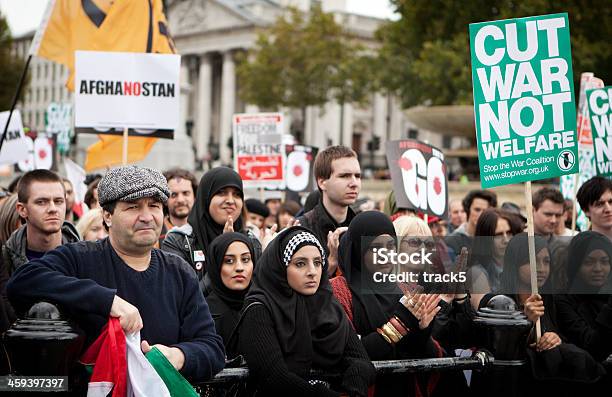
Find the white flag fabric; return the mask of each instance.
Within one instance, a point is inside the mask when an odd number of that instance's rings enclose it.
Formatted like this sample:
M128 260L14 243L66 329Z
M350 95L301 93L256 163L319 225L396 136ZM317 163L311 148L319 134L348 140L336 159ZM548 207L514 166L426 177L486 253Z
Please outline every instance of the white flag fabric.
M166 397L170 397L170 392L161 378L142 352L140 345L141 345L140 332L126 335L127 359L128 372L127 393L127 397L148 397L153 396Z
M83 202L87 189L87 185L85 184L86 174L85 170L69 158L64 158L64 164L67 178L73 186L75 197L75 203L78 204Z
M32 140L24 134L23 126L21 116L19 110L15 110L12 115L11 119L1 151L0 156L0 165L8 165L15 164L21 161L28 159L30 155L29 146L31 146ZM10 112L6 111L4 112L0 112L0 135L3 133Z

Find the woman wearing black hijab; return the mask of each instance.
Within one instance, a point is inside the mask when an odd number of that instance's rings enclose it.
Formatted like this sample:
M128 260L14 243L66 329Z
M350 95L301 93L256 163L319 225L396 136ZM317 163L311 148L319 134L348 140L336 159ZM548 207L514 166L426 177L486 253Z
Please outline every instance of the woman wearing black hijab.
M259 260L253 283L246 298L238 335L240 353L245 357L251 374L257 384L257 391L262 395L321 396L340 396L340 392L330 389L321 382L309 379L310 369L319 369L342 374L338 388L352 396L366 396L369 385L374 381L375 370L329 287L325 251L315 236L306 228L295 226L282 231L267 247Z
M568 294L556 296L556 309L560 330L569 341L586 350L597 360L603 360L612 354L612 297L607 289L612 279L611 275L612 259L612 244L607 237L597 232L587 231L576 235L572 240L568 248L567 277L569 284Z
M258 238L245 229L242 217L244 198L242 181L238 173L228 167L217 167L205 173L199 183L194 204L188 218L188 223L182 227L170 229L162 245L163 250L177 254L190 263L198 275L204 292L209 292L209 280L205 281L204 276L207 271L208 249L211 242L225 231L236 231L244 234L252 241L256 259L262 250Z
M539 294L531 294L530 265L527 233L520 233L513 237L508 244L504 257L504 265L499 293L512 297L517 305L534 324L539 318L541 327L541 337L536 344L535 325L531 331L526 342L531 348L526 351L530 361L530 371L524 373L523 385L535 395L543 391L556 395L576 395L578 389L583 391L590 390L585 395L592 395L592 390L588 384L597 381L604 371L601 367L585 350L563 340L559 325L554 297L551 293L552 285L550 274L551 264L550 254L546 240L539 236L534 237L536 258L537 280ZM480 305L484 305L490 295L485 295ZM593 387L598 388L597 383Z
M223 338L227 356L231 358L235 353L228 348L228 343L240 317L240 312L243 306L245 297L248 292L251 283L254 266L254 251L250 240L244 234L233 232L221 234L214 239L209 248L209 259L208 272L211 282L211 292L206 299L215 324L216 332Z
M536 348L540 351L552 349L562 343L557 327L555 307L553 297L550 293L552 288L550 278L551 259L547 243L545 239L539 236L534 236L538 288L539 294L531 295L530 264L527 233L520 233L513 237L508 244L505 252L503 269L498 294L506 295L514 299L517 305L532 322L540 319L542 336ZM480 307L484 307L495 294L488 294L480 301ZM532 331L529 342L534 342L535 335Z
M343 275L330 280L334 294L342 305L355 330L361 337L361 341L372 360L384 360L435 357L442 357L442 348L430 337L431 329L430 324L438 311L439 295L422 294L409 299L403 299L404 295L398 284L393 282L379 282L374 279L375 272L390 273L392 269L386 265L377 265L373 263L373 249L395 250L396 234L393 224L387 216L377 211L368 211L359 214L353 219L346 233L341 237L338 252L339 262ZM430 395L436 387L439 375L430 376L426 374L417 378L408 375L403 382L396 376L378 376L376 388L376 396L399 395Z

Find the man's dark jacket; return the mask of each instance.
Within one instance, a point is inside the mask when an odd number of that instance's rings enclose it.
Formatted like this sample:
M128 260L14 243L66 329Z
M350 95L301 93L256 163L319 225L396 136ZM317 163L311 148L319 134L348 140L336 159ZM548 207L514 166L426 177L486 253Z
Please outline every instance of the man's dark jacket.
M324 248L327 255L329 254L327 246L327 237L329 232L335 230L340 227L348 227L353 218L356 216L355 212L348 206L346 219L341 223L337 223L325 208L321 198L316 206L311 210L307 212L301 217L297 218L301 226L305 227L312 231L319 240Z

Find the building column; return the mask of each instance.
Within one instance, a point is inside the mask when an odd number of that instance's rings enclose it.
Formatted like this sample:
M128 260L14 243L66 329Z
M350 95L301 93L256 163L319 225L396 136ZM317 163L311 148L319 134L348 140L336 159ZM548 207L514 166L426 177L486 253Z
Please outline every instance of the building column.
M384 96L379 93L374 93L373 110L373 126L372 130L373 136L376 136L380 138L381 144L379 150L376 152L379 154L384 154L384 144L387 139L387 124L386 120L387 112L386 105L387 101L385 96Z
M175 138L179 138L181 139L186 138L186 122L188 118L189 102L189 97L191 90L191 86L189 82L189 67L187 59L183 58L180 69L180 112L179 125L175 133Z
M353 105L349 103L345 103L343 106L339 106L340 112L344 111L343 129L340 133L342 134L342 144L347 147L352 148L353 138Z
M394 140L401 139L403 132L403 112L401 108L401 103L397 97L391 96L389 100L389 104L390 132L389 140Z
M196 144L197 155L199 159L203 159L206 154L209 154L209 145L211 132L212 92L212 63L210 54L204 54L200 56L199 63L198 84L196 117L197 123L196 133L194 132Z
M235 65L232 51L227 51L223 55L221 90L220 133L219 139L220 153L220 159L223 164L229 164L232 162L231 153L227 145L228 141L232 134L232 117L234 113L236 84Z

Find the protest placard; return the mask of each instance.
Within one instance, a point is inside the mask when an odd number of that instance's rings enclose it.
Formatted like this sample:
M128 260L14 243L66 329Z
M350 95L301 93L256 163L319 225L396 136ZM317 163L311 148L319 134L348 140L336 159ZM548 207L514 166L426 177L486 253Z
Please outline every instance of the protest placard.
M286 189L297 192L310 191L315 187L315 184L312 165L319 149L313 146L299 145L285 145L286 159Z
M591 129L591 125L588 115L588 107L586 97L586 90L597 88L601 88L605 85L602 80L596 77L590 72L583 72L581 75L579 96L578 103L577 127L578 139L578 158L580 171L572 175L562 175L560 178L560 190L564 197L572 201L572 223L571 230L574 231L577 225L581 230L587 230L589 222L588 218L584 212L576 203L576 196L579 186L591 178L596 175L595 155L594 153Z
M53 136L50 136L45 133L39 133L37 134L29 134L25 135L24 146L27 152L27 156L22 160L17 163L16 167L19 171L26 172L37 169L52 169L54 165L54 148L55 144Z
M54 134L56 135L56 143L58 152L62 154L68 153L70 146L70 142L73 136L72 123L72 105L69 103L60 103L52 102L47 107L45 114L45 129L47 133Z
M574 94L568 17L566 13L469 24L470 37L475 119L481 175L481 183L484 188L573 174L578 171L575 100Z
M446 217L448 200L448 184L443 152L432 146L415 140L386 141L386 153L388 165L391 175L396 201L398 208L414 209L416 211L439 217Z
M28 158L29 154L28 149L28 144L29 138L24 133L21 116L19 110L15 110L12 115L0 154L0 165L7 165L15 164ZM0 126L4 128L8 119L9 111L0 112Z
M274 187L279 188L284 182L284 166L285 146L283 142L283 116L279 113L257 113L255 114L234 114L233 119L233 140L234 166L244 182L245 187Z
M612 176L612 85L599 89L588 90L586 93L589 112L589 117L593 139L593 143L595 154L597 174L604 176Z
M77 51L75 61L75 126L77 133L88 133L122 135L125 128L129 128L128 135L167 138L172 139L174 130L179 124L180 87L179 82L180 56L172 54L159 54L112 52Z

